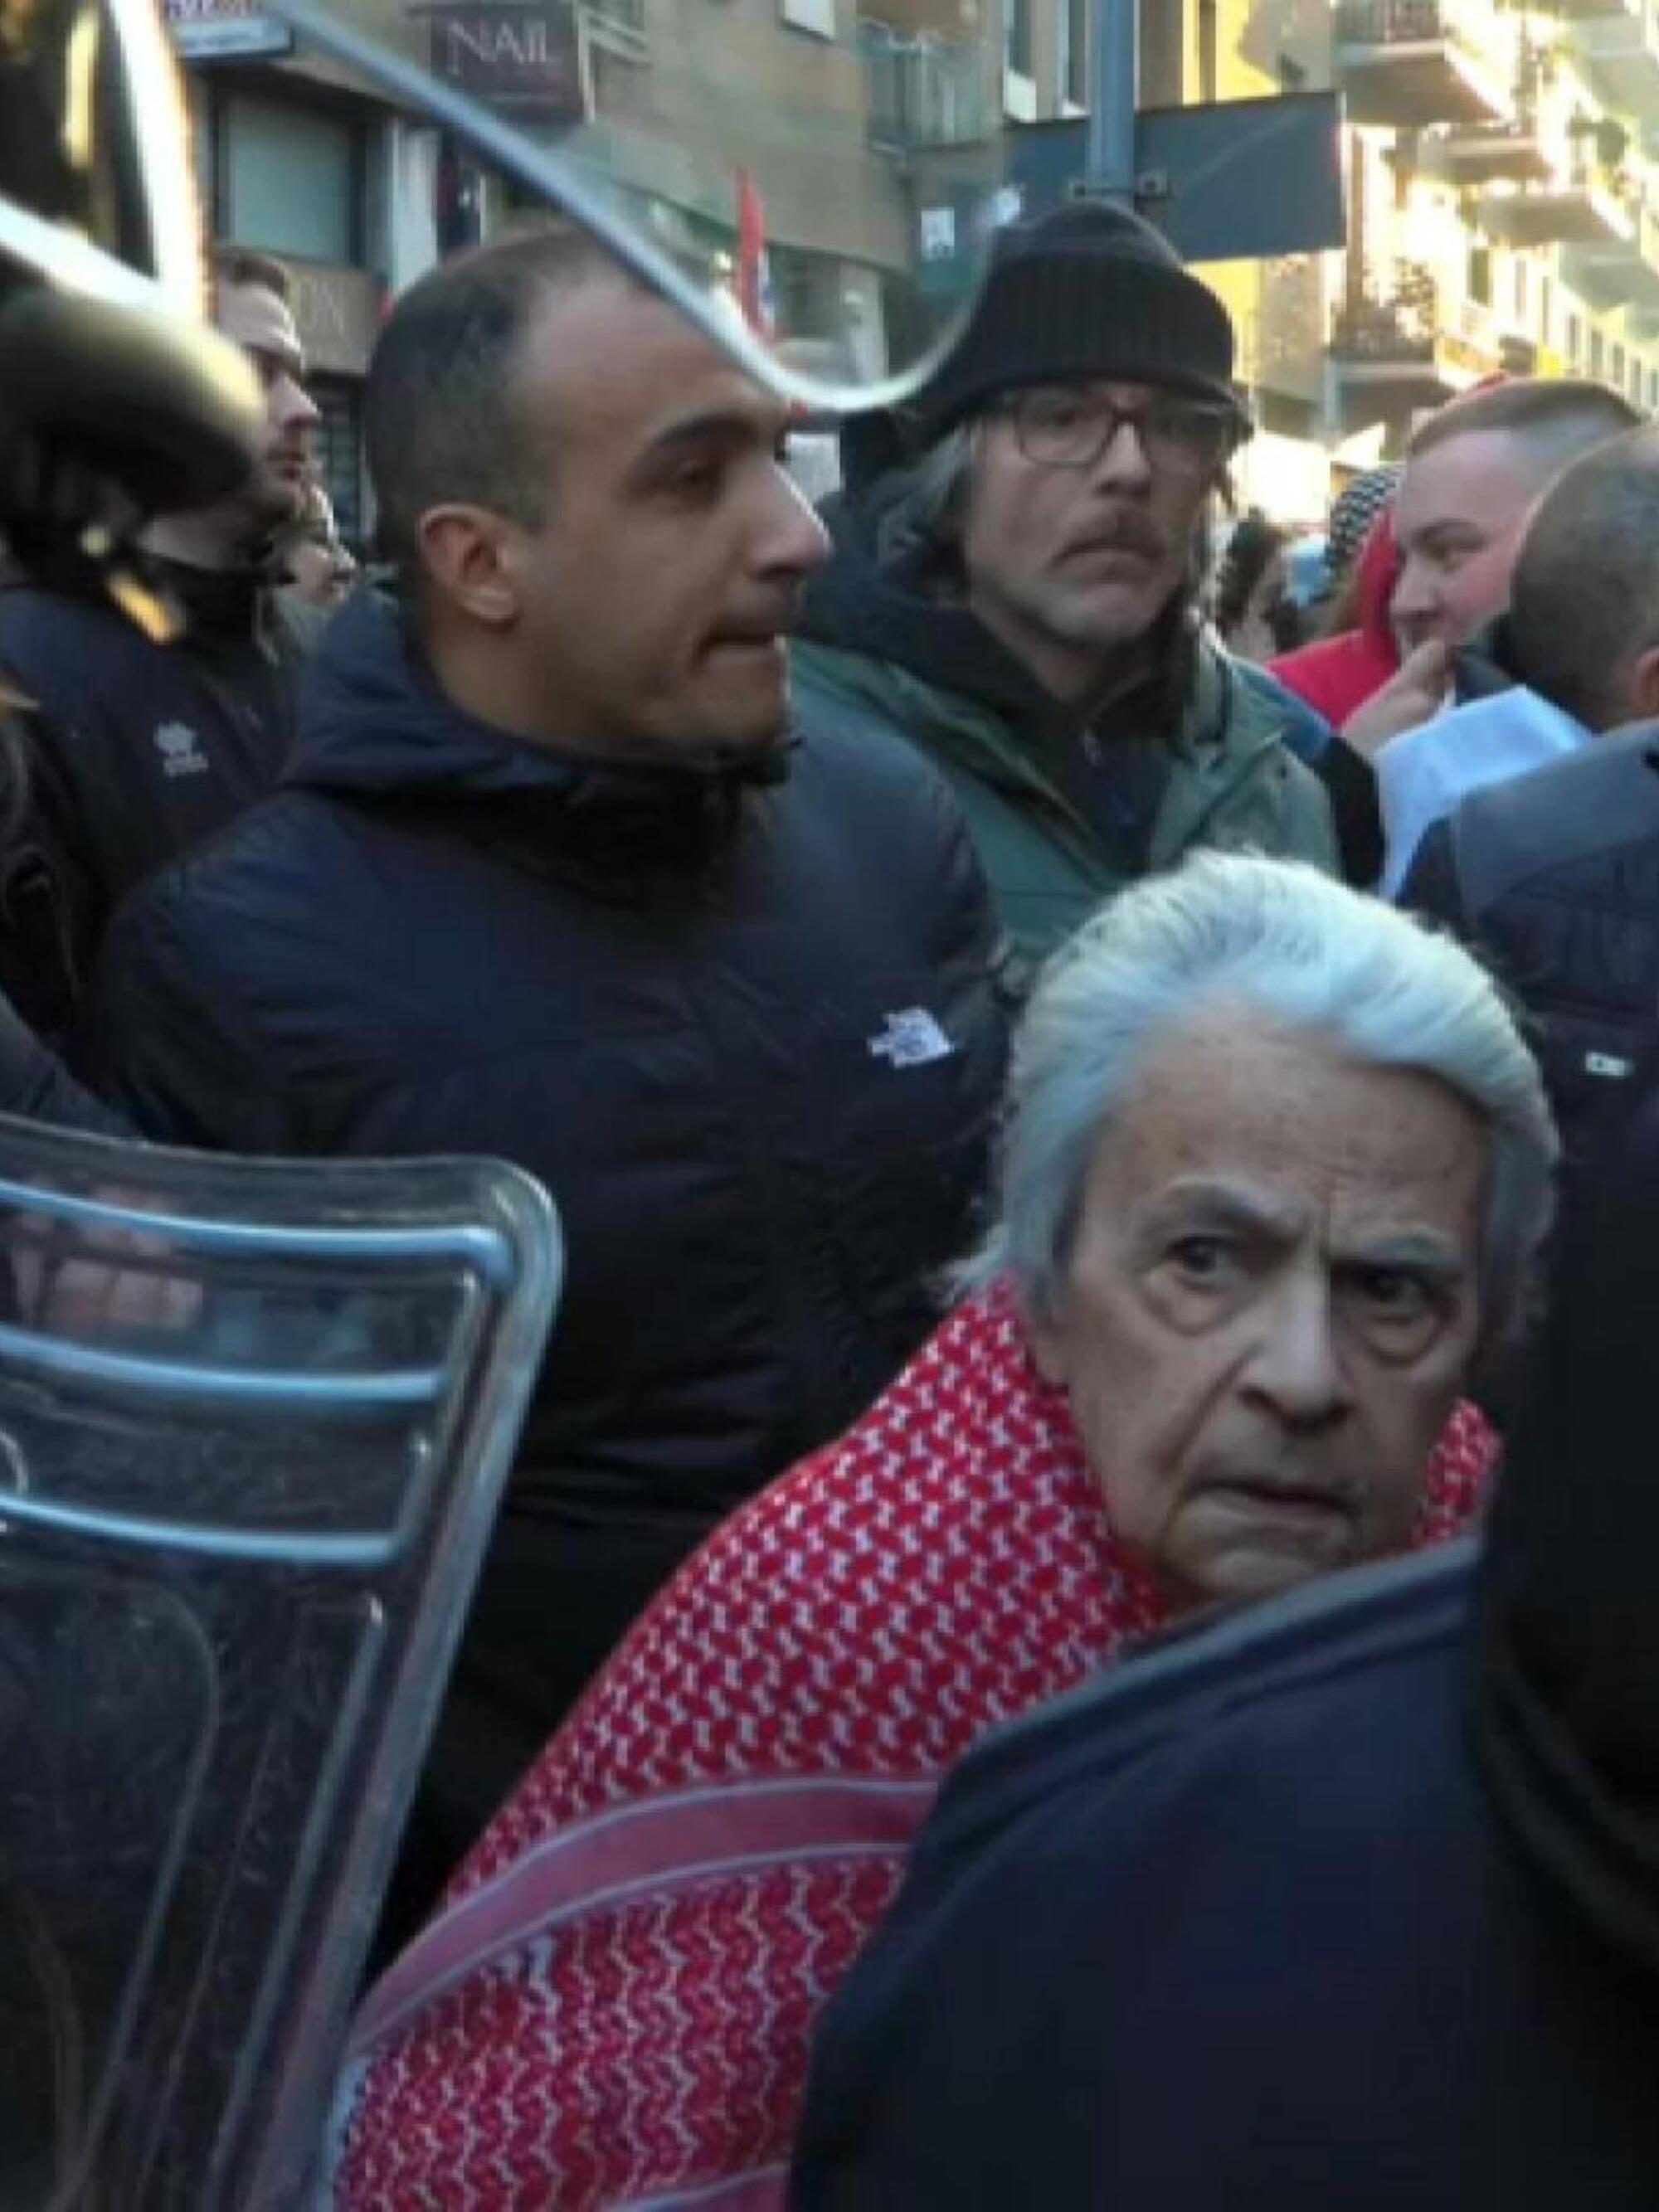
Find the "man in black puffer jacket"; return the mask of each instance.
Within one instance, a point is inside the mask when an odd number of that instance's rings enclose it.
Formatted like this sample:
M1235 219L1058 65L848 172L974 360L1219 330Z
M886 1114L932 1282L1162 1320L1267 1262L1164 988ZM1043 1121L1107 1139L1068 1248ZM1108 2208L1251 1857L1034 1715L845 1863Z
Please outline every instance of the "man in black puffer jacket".
M367 408L382 524L405 579L405 616L371 596L343 610L308 671L287 789L141 890L116 920L85 1015L80 1064L153 1135L265 1153L501 1154L539 1176L561 1208L569 1262L563 1308L428 1778L446 1803L445 1851L461 1850L653 1589L723 1514L862 1410L931 1326L939 1267L968 1241L1005 1051L1000 938L963 829L941 783L909 750L826 737L789 746L781 635L823 535L777 464L785 410L586 242L539 238L447 264L402 301L376 351Z
M216 325L256 365L265 406L258 459L240 488L208 506L155 518L143 533L145 574L184 622L177 639L159 642L116 603L88 562L66 547L30 560L0 587L0 687L11 697L21 732L21 818L10 824L0 857L0 985L34 1029L54 1037L68 1028L105 927L122 896L150 872L224 825L275 787L292 740L298 665L322 627L322 617L270 586L264 568L274 532L294 517L311 471L316 410L302 386L304 365L283 266L263 255L231 248L216 259L214 293Z

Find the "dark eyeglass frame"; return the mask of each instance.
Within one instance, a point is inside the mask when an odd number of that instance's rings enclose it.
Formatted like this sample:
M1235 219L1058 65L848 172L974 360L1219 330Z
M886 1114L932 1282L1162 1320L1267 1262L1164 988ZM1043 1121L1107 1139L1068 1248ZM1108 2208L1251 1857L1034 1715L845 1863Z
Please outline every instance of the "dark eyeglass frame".
M1030 387L1009 395L998 410L1012 425L1019 451L1036 466L1083 473L1096 467L1126 426L1132 428L1149 468L1163 474L1191 477L1202 477L1223 466L1243 440L1243 425L1232 409L1175 393L1161 393L1133 408L1123 408L1082 386L1058 385ZM1075 434L1075 449L1061 453L1042 438L1042 424L1032 422L1034 406L1060 397L1073 398L1083 410L1098 418L1088 436ZM1180 434L1175 422L1204 434L1198 440ZM1161 433L1155 420L1161 416L1165 426Z

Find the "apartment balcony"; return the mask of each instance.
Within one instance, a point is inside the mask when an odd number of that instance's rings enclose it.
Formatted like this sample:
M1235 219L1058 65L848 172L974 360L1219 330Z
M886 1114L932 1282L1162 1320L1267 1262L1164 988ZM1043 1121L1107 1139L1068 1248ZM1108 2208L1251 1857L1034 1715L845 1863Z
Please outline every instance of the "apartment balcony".
M1476 125L1505 123L1512 118L1513 46L1492 0L1336 0L1334 66L1336 85L1346 95L1349 119L1358 124L1419 129L1439 124Z
M1604 312L1622 307L1646 313L1659 309L1659 215L1641 201L1633 199L1626 209L1624 232L1618 239L1571 246L1564 256L1562 276L1595 308Z
M982 46L901 32L866 20L860 25L860 40L866 75L869 141L873 148L905 155L928 149L986 141L1001 126L990 97Z
M1423 164L1460 188L1477 187L1492 183L1546 184L1553 179L1554 166L1534 117L1522 114L1513 122L1486 125L1448 125L1424 137L1419 153Z
M1616 110L1646 118L1659 118L1659 0L1618 0L1596 14L1575 16L1572 37L1599 94Z
M1637 210L1626 180L1598 164L1582 162L1544 182L1519 185L1492 185L1475 197L1477 221L1487 235L1515 249L1559 245L1616 251L1628 246L1637 234Z
M1334 319L1330 348L1346 419L1363 422L1371 414L1396 415L1440 405L1501 368L1504 337L1490 311L1465 298L1452 298L1407 264L1396 273L1400 289L1391 296L1359 295L1340 306Z

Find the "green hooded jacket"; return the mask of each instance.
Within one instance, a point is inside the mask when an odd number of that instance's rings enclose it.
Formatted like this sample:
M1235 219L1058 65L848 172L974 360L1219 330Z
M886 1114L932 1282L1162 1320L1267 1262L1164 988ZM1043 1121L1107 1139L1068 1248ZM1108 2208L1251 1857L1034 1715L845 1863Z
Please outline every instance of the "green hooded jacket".
M1167 869L1199 848L1255 850L1340 872L1329 803L1319 778L1281 743L1281 720L1269 699L1244 682L1223 651L1206 640L1198 648L1196 680L1180 726L1164 740L1171 755L1145 841L1133 852L1103 823L1085 761L1086 737L1058 717L1022 722L988 702L927 680L901 664L809 636L794 648L793 683L795 716L806 734L824 717L878 739L901 737L921 750L948 781L960 803L1016 951L1024 963L1040 963L1103 901L1145 872Z

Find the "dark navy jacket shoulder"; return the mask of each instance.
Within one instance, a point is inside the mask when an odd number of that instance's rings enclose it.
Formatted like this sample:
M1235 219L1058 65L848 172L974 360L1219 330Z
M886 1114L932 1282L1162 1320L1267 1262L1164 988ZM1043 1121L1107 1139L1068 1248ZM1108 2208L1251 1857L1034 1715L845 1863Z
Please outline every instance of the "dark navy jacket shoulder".
M1659 730L1648 725L1597 738L1590 746L1525 776L1472 793L1425 838L1401 890L1401 902L1435 917L1474 946L1532 1016L1533 1036L1572 1166L1595 1145L1597 1123L1619 1101L1640 1060L1659 1037Z
M27 805L0 866L0 980L38 1028L65 1027L109 916L129 889L274 788L292 737L301 636L291 618L249 578L204 577L183 637L170 645L154 642L111 603L26 585L0 589L0 678L18 697Z
M1651 1987L1639 1987L1539 1889L1501 1839L1464 1741L1464 1651L1474 1562L1468 1545L1333 1583L1174 1642L988 1740L948 1784L896 1908L829 2013L817 2049L791 2203L801 2212L1091 2212L1111 2205L1158 2205L1164 2212L1468 2212L1472 2206L1644 2212L1659 2172L1659 2106L1650 2093L1659 2033Z

